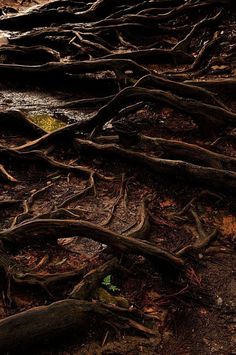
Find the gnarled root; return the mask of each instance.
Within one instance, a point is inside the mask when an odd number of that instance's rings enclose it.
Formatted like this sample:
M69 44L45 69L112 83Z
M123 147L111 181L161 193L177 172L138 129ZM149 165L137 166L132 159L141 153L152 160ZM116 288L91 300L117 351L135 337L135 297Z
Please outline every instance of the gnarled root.
M162 159L154 157L138 151L125 149L115 144L98 144L88 140L76 139L75 142L75 146L79 149L84 148L124 158L138 163L145 166L156 173L172 175L176 176L177 175L186 178L194 179L196 181L223 189L236 190L236 173L232 171L199 166L183 161Z
M0 349L1 353L12 351L25 351L29 350L31 346L46 344L51 343L58 340L66 335L76 334L77 336L84 333L94 319L104 322L109 322L121 328L133 328L150 335L156 335L156 333L149 328L147 328L134 320L120 315L111 311L99 304L72 299L55 302L48 306L39 306L6 318L0 321ZM11 340L14 333L14 341ZM113 306L113 311L115 310Z
M120 235L93 223L81 220L64 219L32 219L34 220L27 221L12 228L7 229L0 232L0 238L3 242L14 243L19 246L21 242L25 240L44 238L48 236L52 238L59 238L61 234L64 237L73 237L77 236L90 238L96 241L107 245L114 249L114 251L141 255L155 262L165 262L176 267L180 267L184 265L183 260L170 253L151 244L140 240Z

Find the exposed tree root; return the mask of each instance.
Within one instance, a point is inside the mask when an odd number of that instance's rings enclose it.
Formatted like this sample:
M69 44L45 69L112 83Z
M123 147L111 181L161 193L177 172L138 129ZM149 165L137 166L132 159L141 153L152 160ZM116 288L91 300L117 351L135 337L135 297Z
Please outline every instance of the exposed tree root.
M170 80L164 77L156 76L150 74L143 77L136 82L134 86L165 90L170 91L174 94L184 97L190 98L203 101L203 102L218 106L228 110L228 108L218 99L216 95L206 89L185 83L183 83L176 81Z
M27 240L29 241L32 237L38 240L47 236L58 238L63 235L63 237L70 237L81 236L86 237L107 245L114 249L116 251L142 255L156 262L166 262L175 266L183 266L183 260L180 259L168 252L158 248L153 245L146 242L117 234L102 227L86 221L69 219L65 220L61 219L35 219L5 230L0 233L0 240L10 243L13 243L19 246L22 241Z
M97 318L101 321L113 322L117 326L123 328L127 328L131 327L150 335L155 335L156 333L131 319L115 314L99 304L83 301L69 299L56 302L48 306L42 306L33 308L29 310L9 317L0 321L0 349L2 353L17 350L25 351L34 345L56 341L62 336L69 335L74 332L82 335L91 323L92 319ZM12 340L12 334L14 334L14 343Z
M9 173L7 171L1 163L0 166L0 177L7 183L17 183L17 179L16 179Z
M43 274L33 272L29 269L21 265L11 258L5 253L2 251L0 251L0 265L4 270L10 282L14 281L13 282L17 284L23 285L34 286L39 286L45 291L52 297L52 296L48 288L49 287L59 282L66 282L72 279L75 279L81 277L84 271L84 269L67 272L61 273L49 274L41 273ZM8 298L10 298L10 290L8 290Z
M201 147L191 144L172 140L168 140L160 138L153 138L145 136L141 136L141 140L145 142L152 142L156 145L160 147L163 152L168 154L170 158L176 158L174 157L180 158L184 160L202 163L203 165L218 169L223 169L235 171L236 169L236 158L217 153Z
M3 127L8 127L12 128L12 127L16 128L20 130L23 130L31 134L35 137L39 137L44 135L46 132L41 128L28 119L25 114L18 110L8 110L0 112L0 125Z
M202 251L208 247L212 241L216 238L218 232L215 228L211 233L207 234L204 229L196 211L195 211L191 209L192 210L190 210L194 218L199 236L199 238L191 245L186 246L176 253L176 255L181 256L182 256L190 252L198 252Z
M108 225L111 221L118 206L120 202L123 197L125 188L125 174L122 174L120 190L119 194L115 200L115 201L112 206L108 216L101 224L103 226L104 226Z
M94 190L94 194L96 195L96 190L94 178L94 173L92 173L89 178L89 185L86 187L81 191L77 193L76 193L72 196L63 201L58 207L59 209L67 206L71 203L76 201L77 200L82 196L89 192L89 191Z
M184 112L191 115L198 126L204 131L209 134L210 131L227 126L235 126L236 118L236 114L219 107L208 104L192 99L180 97L165 91L148 89L139 87L129 87L120 91L107 105L103 107L92 117L83 124L80 125L81 127L92 128L96 125L103 125L129 103L133 101L139 101L141 100L155 103L160 102L167 104Z
M36 198L37 197L41 194L48 190L52 185L52 183L51 183L35 192L31 194L29 198L24 200L23 203L23 212L15 216L15 217L12 222L11 227L12 227L21 222L31 217L31 213L30 210Z
M236 160L234 156L236 117L234 110L235 74L235 46L232 35L235 25L236 4L234 0L160 0L156 1L118 0L54 0L21 13L11 13L5 8L0 11L0 29L8 31L2 34L0 49L0 74L3 91L11 85L21 94L30 88L64 92L63 104L46 103L43 107L64 112L69 121L71 108L76 122L50 133L30 121L25 104L25 111L9 110L0 112L1 138L3 143L0 147L0 177L4 182L0 206L3 226L11 226L0 231L0 267L4 281L2 287L2 299L9 315L16 293L24 288L42 288L44 300L40 299L42 291L38 293L39 303L58 298L56 283L64 285L63 294L69 298L46 306L33 308L0 321L0 353L30 353L33 347L65 340L69 336L75 334L76 339L93 324L110 325L114 330L131 328L159 339L158 334L143 323L144 319L153 320L153 300L160 311L165 299L157 300L156 275L151 275L155 281L154 299L150 301L151 314L145 315L134 307L146 308L149 294L141 282L139 290L126 299L127 309L108 304L106 299L114 297L101 287L102 280L117 268L136 280L136 269L141 266L140 275L146 277L145 284L153 283L146 274L157 264L156 272L164 272L170 278L177 273L180 292L171 292L170 300L179 300L189 289L189 278L197 287L202 286L200 278L190 264L202 256L230 252L228 240L225 248L212 245L219 231L206 227L196 205L201 198L209 197L221 202L223 189L233 194L236 190ZM76 238L90 248L91 255L69 248L53 252L63 256L62 262L48 263L51 249L59 238ZM109 246L103 253L109 252L109 261L100 265L101 260L92 241ZM25 246L30 254L27 264L36 266L24 266L20 256L12 256L11 252L22 248L25 254ZM80 118L81 108L93 108L97 110L84 120ZM118 177L104 176L100 171L106 171L108 166L115 176L121 176L120 185L111 183ZM194 230L191 243L180 225L190 220L190 225L183 226L188 232ZM178 213L174 212L185 194L184 201L189 201ZM92 267L84 266L83 259L98 266L81 278ZM20 132L20 139L11 135L10 148L7 140L11 131ZM99 198L104 198L101 206L111 206L110 211L98 209ZM88 180L80 182L73 174L83 174ZM76 253L81 256L83 268L77 267ZM2 107L8 106L8 96L3 93ZM21 145L23 132L31 140ZM108 340L108 331L104 331L102 345ZM208 186L209 190L199 191L199 184ZM65 103L67 91L74 100ZM179 179L175 185L168 186L169 180ZM145 122L147 104L151 108ZM27 186L30 176L34 177L31 186ZM36 185L42 177L46 184ZM105 155L111 159L102 165ZM104 180L95 186L95 178ZM173 252L164 249L162 245L168 245ZM41 254L41 245L45 246L45 254ZM129 294L130 282L124 289ZM129 191L127 196L127 183L131 180ZM185 310L185 300L181 304L181 310ZM83 198L92 192L95 197ZM90 150L98 156L93 160ZM155 196L149 204L149 194ZM136 165L136 169L129 167L128 163ZM96 303L93 299L98 299L105 304ZM155 242L148 242L149 234ZM139 346L138 351L149 352ZM27 181L22 173L27 170ZM40 207L35 203L40 196ZM202 134L210 139L204 142ZM107 347L104 352L114 353ZM87 162L77 166L79 160ZM231 203L226 202L224 212ZM161 319L154 315L159 325ZM110 224L112 230L103 227ZM49 194L43 203L44 194Z
M5 46L1 46L0 50L0 54L4 59L3 63L7 63L24 64L28 63L37 65L38 64L44 64L48 62L55 62L60 60L60 54L56 51L46 47L42 46L36 46L28 47L12 45Z
M201 165L210 167L218 169L223 169L235 171L236 167L236 158L214 152L208 149L198 146L197 145L179 141L163 139L164 138L155 138L147 136L140 134L139 137L141 142L149 146L153 144L160 154L165 155L169 158L174 159L183 159L184 161L195 162ZM120 136L99 136L95 138L97 142L114 144L121 143L119 137Z
M189 55L184 52L177 50L176 51L172 50L163 50L152 48L151 49L145 50L132 51L132 52L114 54L108 55L103 58L108 59L120 59L133 60L141 64L148 63L172 63L187 64L192 63L193 59L191 55Z
M189 80L185 81L186 83L194 86L205 88L213 92L227 93L228 95L232 95L233 91L234 92L236 85L236 79L232 77L233 78L223 78L211 80L193 80L195 81Z
M149 73L149 71L143 67L131 60L121 59L105 59L100 59L91 61L71 62L72 63L54 62L48 63L41 65L29 66L31 65L4 64L0 64L0 74L2 79L7 78L7 79L12 78L12 80L21 79L23 78L31 81L40 80L40 81L44 80L48 81L49 79L58 81L58 79L63 80L69 80L69 74L73 74L78 76L82 74L99 72L109 70L116 72L120 72L124 74L126 70L132 70L133 75L141 76Z
M210 18L206 17L200 21L196 23L186 37L180 41L174 46L174 50L186 50L196 32L203 26L210 24L216 21L222 16L223 12L221 9L215 16L211 17Z
M193 198L178 212L172 215L175 216L180 217L185 215L194 205L195 202L203 197L207 196L208 197L212 197L217 200L217 201L222 200L222 196L219 195L215 193L211 192L207 190L203 190L199 195Z
M135 238L143 239L147 238L147 235L150 229L149 213L147 205L148 203L148 199L146 198L144 198L141 205L140 210L140 221L136 227L129 230L129 231L126 235L130 237Z
M98 144L91 141L76 139L75 141L75 145L79 149L84 148L117 156L136 162L147 167L155 172L155 173L172 175L191 179L217 188L226 189L233 191L236 189L236 174L232 171L199 166L183 161L162 159L154 157L138 151L125 149L113 144Z
M81 282L75 286L69 296L71 298L73 298L81 300L86 300L90 298L91 296L99 286L104 278L113 271L116 267L118 263L118 259L117 258L113 258L113 259L105 263L99 267L91 271L87 274L85 276Z
M20 151L12 148L7 148L1 147L0 150L0 157L3 159L7 157L12 157L19 160L36 162L37 161L42 163L49 167L51 167L59 169L66 171L73 172L81 174L90 175L88 176L94 175L94 174L100 178L105 179L111 180L112 178L107 177L109 178L104 177L101 173L95 172L89 168L82 166L75 165L71 165L59 162L48 156L41 151L39 150L34 150L27 152Z

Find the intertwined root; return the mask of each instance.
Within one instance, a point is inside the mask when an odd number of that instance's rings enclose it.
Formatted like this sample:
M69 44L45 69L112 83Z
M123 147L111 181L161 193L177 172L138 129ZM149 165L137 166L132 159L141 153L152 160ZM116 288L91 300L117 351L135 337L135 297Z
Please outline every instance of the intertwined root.
M75 330L79 334L89 326L92 318L121 328L130 327L149 335L157 335L154 331L141 323L146 316L134 314L129 310L91 302L104 277L118 269L123 269L121 256L128 255L142 256L155 265L161 266L160 272L167 268L184 274L195 255L204 254L219 233L215 228L208 233L194 206L199 197L208 195L218 198L221 191L234 193L236 189L236 158L215 149L223 140L235 146L236 114L233 110L228 99L234 96L236 80L231 74L234 70L235 46L225 30L225 24L230 22L235 12L235 2L228 0L185 1L181 0L159 1L115 0L80 1L55 0L25 12L0 18L0 29L11 31L8 43L0 47L0 80L7 85L10 81L22 86L26 85L67 90L76 87L82 87L89 93L59 106L64 109L94 108L94 112L85 120L81 120L49 133L30 121L26 113L13 109L0 112L0 125L6 131L14 126L15 130L22 130L30 138L25 144L0 145L0 178L7 186L17 186L20 182L17 173L19 166L44 168L59 174L67 174L67 183L71 184L70 175L87 177L83 187L67 194L63 200L55 200L52 208L42 213L34 210L34 204L55 186L52 181L29 193L22 199L5 199L0 202L0 207L5 210L17 208L9 227L0 231L0 266L3 270L9 283L43 288L50 300L54 300L53 286L60 282L75 282L72 289L65 291L67 299L46 306L33 308L0 321L0 353L18 350L24 351L34 344L70 333ZM160 175L182 180L185 186L197 184L212 189L195 197L179 212L169 213L169 219L192 218L199 238L171 252L148 241L153 225L172 225L154 214L150 207L152 197L145 193L141 195L135 222L122 231L111 229L121 204L128 213L128 183L130 178L123 172L116 175L95 167L94 160L98 155L104 160L138 168L145 175L151 173L154 179ZM49 240L54 242L61 238L85 237L106 245L115 256L86 274L86 268L60 273L39 273L15 260L12 252L28 243L33 249L35 240L42 244ZM198 135L207 139L207 144L148 135L132 123L132 118L148 106L159 112L164 106L173 109L172 119L178 123L179 114L183 115L189 124L195 125ZM118 191L106 216L99 225L81 217L77 202L84 198L98 198L97 187L101 181L107 183L119 182ZM106 96L101 92L94 98L93 84L106 89ZM222 72L228 76L207 80L203 75L216 75ZM90 159L88 164L77 164L83 157ZM5 297L11 299L10 286ZM66 157L73 153L74 161Z

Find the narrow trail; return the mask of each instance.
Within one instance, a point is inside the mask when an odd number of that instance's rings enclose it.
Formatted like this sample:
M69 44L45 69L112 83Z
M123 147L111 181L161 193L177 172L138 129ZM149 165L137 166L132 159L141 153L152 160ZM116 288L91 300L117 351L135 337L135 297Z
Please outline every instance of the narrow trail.
M231 0L156 0L152 1L122 0L55 0L50 2L30 3L1 2L0 25L0 286L0 354L7 354L197 354L234 354L236 347L236 198L236 45L236 6Z

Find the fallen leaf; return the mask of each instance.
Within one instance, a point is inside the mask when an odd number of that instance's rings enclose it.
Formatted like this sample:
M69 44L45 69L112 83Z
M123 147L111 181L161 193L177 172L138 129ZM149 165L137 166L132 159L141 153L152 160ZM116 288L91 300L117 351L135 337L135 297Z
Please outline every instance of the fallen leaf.
M160 201L160 206L163 207L169 207L177 205L176 204L174 200L168 199L169 200L165 200L161 202Z
M222 70L227 69L230 67L223 65L220 66L217 65L210 67L214 70Z

